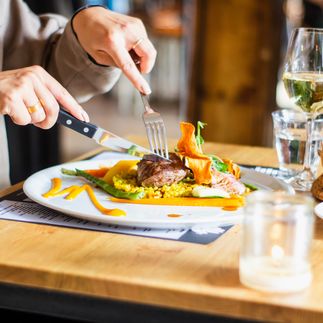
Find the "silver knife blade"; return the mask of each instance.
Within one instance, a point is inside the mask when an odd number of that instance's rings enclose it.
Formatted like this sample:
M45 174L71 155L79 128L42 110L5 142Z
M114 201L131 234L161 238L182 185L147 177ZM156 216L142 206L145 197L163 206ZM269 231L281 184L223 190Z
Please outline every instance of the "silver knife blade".
M141 157L144 155L149 154L155 155L159 158L166 159L161 156L144 147L118 136L109 131L103 129L99 127L98 128L93 137L92 137L98 144L108 148L114 151L131 154L131 155L135 155Z
M116 135L93 124L79 120L66 111L62 109L60 109L57 121L58 123L94 140L99 144L112 150L117 152L126 153L140 157L146 154L154 155L161 159L170 160L163 157L150 150L125 139Z

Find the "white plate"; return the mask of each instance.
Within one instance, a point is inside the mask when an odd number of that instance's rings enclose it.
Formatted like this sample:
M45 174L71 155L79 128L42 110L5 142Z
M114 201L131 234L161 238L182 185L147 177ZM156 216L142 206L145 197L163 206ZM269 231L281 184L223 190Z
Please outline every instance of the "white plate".
M95 193L99 201L107 208L119 208L126 211L127 215L122 217L117 217L104 215L94 207L86 192L82 192L75 200L70 201L66 200L62 197L58 197L49 199L42 197L42 194L48 191L51 186L51 179L55 177L59 177L63 178L63 187L67 187L74 184L81 184L85 182L79 178L62 175L60 171L62 167L70 169L91 169L96 168L102 165L111 166L121 159L110 159L106 161L83 161L65 164L56 166L42 170L34 174L27 179L24 184L23 189L26 195L32 200L42 205L69 215L92 221L127 226L158 228L189 228L196 225L207 224L219 225L240 223L242 216L241 208L235 211L225 211L217 207L193 207L171 206L142 205L113 203L107 199L108 195L100 190L95 188ZM248 183L255 185L260 189L273 191L282 190L290 193L294 193L293 188L287 184L270 176L246 169L242 169L242 181ZM174 218L168 216L168 214L179 214L183 216Z
M314 213L319 217L323 219L323 202L322 202L318 204L317 204L314 209Z

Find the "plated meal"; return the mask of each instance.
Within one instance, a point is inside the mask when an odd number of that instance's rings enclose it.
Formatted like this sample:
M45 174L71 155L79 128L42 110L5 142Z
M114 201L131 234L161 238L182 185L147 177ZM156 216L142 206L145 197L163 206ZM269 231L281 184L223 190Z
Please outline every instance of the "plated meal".
M220 226L241 223L244 199L247 194L252 194L252 190L256 188L267 191L283 191L293 194L294 190L291 186L276 178L244 167L239 167L232 162L216 156L210 156L198 151L202 156L192 154L183 149L178 144L173 161L150 160L149 156L138 156L138 152L131 151L134 155L106 151L98 155L92 160L77 161L50 167L39 171L30 176L24 183L23 189L28 198L37 203L51 209L70 216L99 225L103 224L152 229L184 229L199 226ZM202 178L210 178L210 183L197 182L195 175L200 173ZM186 136L196 141L197 149L203 141L201 137ZM184 124L184 133L188 129L192 135L195 129L190 125ZM164 177L174 182L163 183ZM205 172L199 160L207 167ZM64 221L71 221L67 216ZM141 182L137 179L140 173ZM155 183L160 185L149 185Z
M115 203L191 206L221 207L227 210L234 210L244 205L244 196L257 188L253 185L241 181L241 168L230 160L203 153L201 131L205 124L198 122L197 129L190 123L182 122L180 126L182 135L178 142L174 152L169 154L169 160L161 158L156 155L145 155L139 160L120 160L111 167L103 167L96 169L61 169L62 174L67 177L74 176L85 179L87 183L83 185L73 185L63 188L64 178L53 177L51 190L44 192L43 197L48 198L63 196L68 200L74 200L81 192L86 191L95 207L102 213L111 216L125 216L126 212L121 208L107 208L99 202L94 193L93 185L107 193L107 199Z

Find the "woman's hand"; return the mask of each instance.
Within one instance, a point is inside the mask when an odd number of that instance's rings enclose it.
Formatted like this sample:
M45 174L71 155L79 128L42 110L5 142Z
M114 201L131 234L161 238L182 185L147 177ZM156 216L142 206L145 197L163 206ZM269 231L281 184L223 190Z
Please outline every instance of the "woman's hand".
M0 114L9 116L13 122L19 125L26 125L31 123L40 128L47 129L53 126L57 119L59 108L59 104L66 110L82 121L89 121L88 115L63 86L59 83L40 66L32 66L19 69L0 72Z
M101 7L91 7L81 11L75 15L72 22L74 31L83 49L99 64L119 67L138 90L145 94L150 94L151 91L149 85L140 73L149 73L154 65L157 53L154 47L148 38L145 28L140 19L116 13ZM140 72L137 68L129 53L130 50L134 50L137 55L140 59Z

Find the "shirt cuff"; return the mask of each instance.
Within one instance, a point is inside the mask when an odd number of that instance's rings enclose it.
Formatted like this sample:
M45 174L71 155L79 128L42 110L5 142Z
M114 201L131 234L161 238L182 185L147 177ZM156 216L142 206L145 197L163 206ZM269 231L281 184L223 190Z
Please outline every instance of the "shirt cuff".
M75 11L71 19L71 22L76 15L77 14L85 9L92 7L102 7L106 9L107 9L107 7L103 5L99 4L89 4L82 6Z

